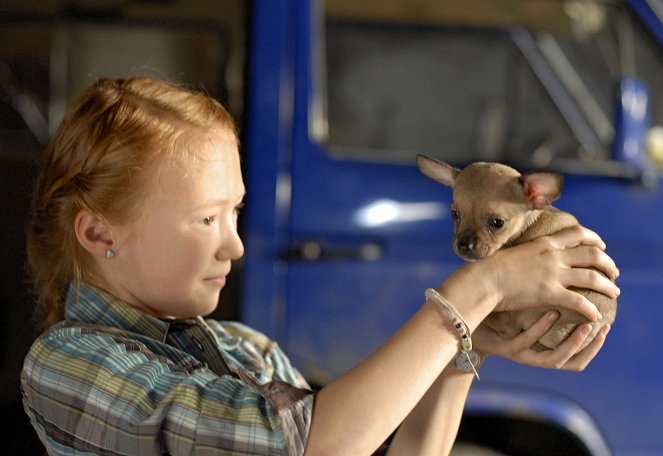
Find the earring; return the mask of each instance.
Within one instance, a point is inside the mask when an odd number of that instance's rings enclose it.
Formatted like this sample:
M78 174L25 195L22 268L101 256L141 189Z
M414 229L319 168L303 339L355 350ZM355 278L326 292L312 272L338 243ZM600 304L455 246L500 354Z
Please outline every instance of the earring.
M108 260L109 259L113 258L115 256L115 252L111 249L108 249L107 251L106 249L105 256Z

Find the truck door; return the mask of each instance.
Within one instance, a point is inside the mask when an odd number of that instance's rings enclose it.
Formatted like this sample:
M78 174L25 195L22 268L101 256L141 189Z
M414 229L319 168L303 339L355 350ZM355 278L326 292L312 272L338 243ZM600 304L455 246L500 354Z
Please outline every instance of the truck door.
M663 193L660 188L663 112L663 64L659 45L627 7L599 2L520 2L508 12L496 2L484 2L486 8L463 7L464 2L441 2L447 7L403 10L395 0L378 4L331 0L270 9L292 26L269 35L269 51L257 49L252 77L255 84L263 82L256 72L279 71L279 84L258 90L251 112L247 145L249 191L273 189L266 201L250 199L246 227L247 250L243 310L244 319L277 339L305 376L322 385L363 359L423 304L423 289L436 286L460 263L451 250L450 191L420 175L413 162L420 152L459 166L478 160L506 162L522 170L553 169L564 172L566 181L559 207L575 214L583 224L601 233L622 272L619 284L622 289L617 321L602 353L582 375L545 371L490 359L482 369L481 389L494 384L542 391L577 402L605 432L614 449L663 448L663 437L653 423L663 416L663 395L655 379L660 377L654 340L658 321L663 321L663 239L659 233L663 218ZM261 110L279 121L279 128L260 125ZM625 124L642 128L642 135L628 136ZM268 19L257 10L256 27L267 26Z

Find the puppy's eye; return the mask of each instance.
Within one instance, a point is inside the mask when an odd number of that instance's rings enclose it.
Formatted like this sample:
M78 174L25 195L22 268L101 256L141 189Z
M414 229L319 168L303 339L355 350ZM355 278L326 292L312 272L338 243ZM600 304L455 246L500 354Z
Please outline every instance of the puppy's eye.
M496 217L494 217L489 220L489 227L495 229L499 229L503 227L505 222L504 220Z
M460 213L455 209L451 209L451 216L454 221L459 221L460 219Z

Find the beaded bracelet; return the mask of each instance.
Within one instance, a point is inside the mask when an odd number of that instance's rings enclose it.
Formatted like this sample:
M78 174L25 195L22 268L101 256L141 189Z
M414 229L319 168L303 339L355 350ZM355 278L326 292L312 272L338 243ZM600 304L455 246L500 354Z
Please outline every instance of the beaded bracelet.
M428 288L425 292L426 299L434 302L451 321L454 327L457 331L459 335L461 343L461 352L456 360L456 365L460 367L461 365L458 360L458 357L464 356L468 363L462 362L462 366L469 365L477 378L479 379L477 368L481 361L480 357L473 349L470 330L468 325L460 314L451 303L434 289ZM468 372L470 370L462 369Z

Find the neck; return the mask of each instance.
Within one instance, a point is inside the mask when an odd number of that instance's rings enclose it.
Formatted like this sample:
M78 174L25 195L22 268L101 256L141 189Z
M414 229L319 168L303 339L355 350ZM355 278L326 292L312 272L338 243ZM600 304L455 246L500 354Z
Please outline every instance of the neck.
M521 230L520 230L510 239L509 244L511 245L516 244L527 241L532 239L533 237L527 235L528 231L534 226L541 216L544 211L539 209L533 209L535 210L530 210L525 214L524 219Z

